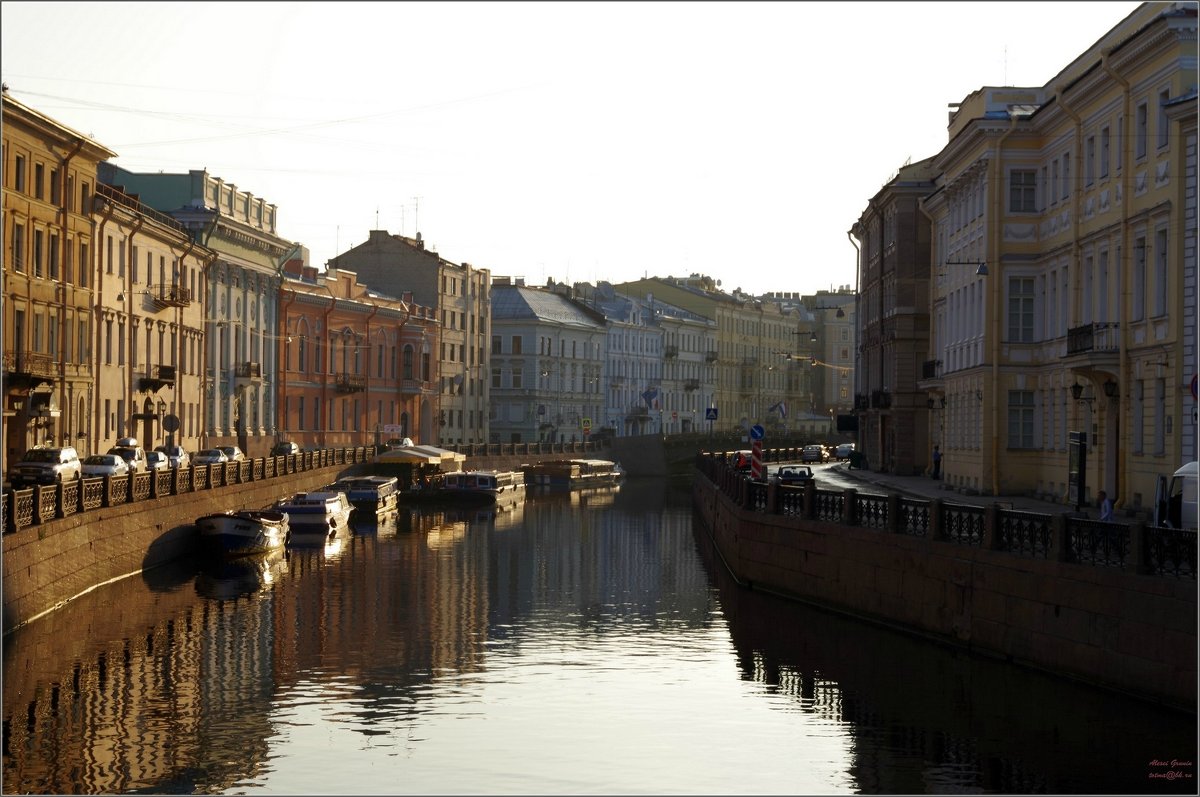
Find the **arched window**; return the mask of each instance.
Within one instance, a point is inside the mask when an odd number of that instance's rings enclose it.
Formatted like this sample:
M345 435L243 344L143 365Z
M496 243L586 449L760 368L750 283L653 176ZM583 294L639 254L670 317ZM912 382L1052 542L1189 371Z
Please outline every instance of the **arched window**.
M413 359L414 351L412 345L406 345L403 350L402 378L410 380L414 378L413 373Z

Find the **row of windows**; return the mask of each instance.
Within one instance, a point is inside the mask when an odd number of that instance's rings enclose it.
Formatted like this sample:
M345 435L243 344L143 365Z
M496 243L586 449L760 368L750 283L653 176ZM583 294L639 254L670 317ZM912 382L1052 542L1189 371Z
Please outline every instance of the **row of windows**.
M1066 387L1041 391L1015 390L1008 391L1007 446L1012 449L1066 450L1069 440L1070 423L1069 414L1074 401L1070 398ZM1165 378L1149 380L1134 380L1131 425L1131 438L1135 454L1147 453L1147 443L1152 454L1161 455L1165 453L1168 419ZM1151 424L1146 423L1147 409L1150 413Z
M1030 343L1040 339L1060 337L1071 327L1084 324L1099 323L1118 318L1120 314L1111 304L1118 299L1116 270L1110 271L1108 250L1101 250L1083 257L1078 309L1072 314L1069 302L1072 294L1068 268L1052 269L1045 276L1010 277L1008 283L1008 341ZM1148 251L1146 235L1140 235L1134 238L1132 279L1129 287L1130 321L1166 316L1169 305L1170 269L1167 229L1161 228L1155 232L1153 251ZM1121 250L1117 246L1116 257L1119 263Z
M398 370L403 379L411 380L417 378L415 349L410 343L398 351L396 346L390 347L390 351L382 344L374 345L374 377L396 379ZM323 355L324 346L321 340L310 341L302 336L295 344L287 343L285 351L285 368L300 373L324 373L326 361ZM329 344L328 373L363 374L363 354L366 347L347 344L339 346L335 340ZM430 358L428 354L421 354L420 379L428 381L430 377ZM294 348L295 357L291 356Z
M1037 169L1031 168L1012 169L1009 173L1009 211L1015 213L1033 213L1045 210L1069 199L1071 191L1071 154L1065 152L1040 168L1040 182ZM1117 119L1116 147L1113 146L1110 125L1102 126L1097 133L1088 134L1084 140L1084 187L1091 186L1109 176L1111 163L1115 153L1115 170L1122 169L1124 132L1124 117ZM1141 101L1135 109L1134 157L1139 160L1147 157L1149 142L1149 104ZM1168 146L1170 126L1166 109L1170 98L1168 90L1162 90L1158 96L1157 146L1160 152Z
M61 207L64 190L62 174L58 168L36 161L32 163L32 174L30 174L29 159L25 154L14 155L12 170L7 185L17 192L44 202L48 198L50 204ZM91 212L91 193L89 181L81 181L78 196L79 202L78 207L79 211L86 214ZM74 184L75 176L72 172L66 175L65 194L67 198L66 212L76 212Z

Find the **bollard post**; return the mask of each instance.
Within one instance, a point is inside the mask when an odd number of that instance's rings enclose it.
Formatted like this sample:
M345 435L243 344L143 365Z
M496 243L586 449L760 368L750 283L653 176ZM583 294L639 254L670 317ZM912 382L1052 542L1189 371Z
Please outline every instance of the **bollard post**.
M779 496L778 482L767 480L767 514L778 514L779 510L778 504Z
M985 550L1000 550L1001 544L999 522L999 503L993 502L984 507L984 527L982 545Z
M937 540L945 540L943 502L941 498L935 498L930 500L930 539Z
M1055 549L1055 559L1060 562L1071 562L1070 551L1070 537L1068 527L1068 513L1059 513L1051 517L1053 542Z
M903 524L901 516L901 508L900 497L898 493L890 492L887 496L887 529L889 533L896 534L903 532Z
M816 515L816 486L814 480L810 479L804 483L804 501L803 516L810 520L815 519Z
M1129 528L1132 563L1134 572L1145 575L1150 574L1152 570L1149 552L1147 529L1144 522L1138 521L1131 524Z

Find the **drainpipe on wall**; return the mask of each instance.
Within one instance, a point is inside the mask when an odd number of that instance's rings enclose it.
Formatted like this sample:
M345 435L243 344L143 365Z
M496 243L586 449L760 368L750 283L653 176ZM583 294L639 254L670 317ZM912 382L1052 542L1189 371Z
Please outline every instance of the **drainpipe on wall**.
M854 239L853 230L847 230L848 239L856 251L856 268L854 304L855 320L854 377L854 394L856 398L859 393L860 381L860 341L858 331L861 322L859 314L859 284L862 265L861 260L861 249ZM862 449L861 429L856 436L859 449Z
M991 245L990 259L997 268L991 273L996 278L991 287L993 300L992 383L993 395L1000 387L999 361L1001 350L1001 301L1003 284L1000 263L1000 221L1003 210L1003 168L1001 163L1002 147L1007 138L1015 131L1018 120L1010 109L1010 127L1001 136L995 145L994 176L991 181L994 187L994 223L990 231ZM994 394L991 398L991 423L992 429L991 452L991 466L992 496L999 495L998 472L1000 425L999 400Z
M137 427L132 418L134 412L140 413L141 407L135 402L134 375L134 365L132 361L134 330L132 308L134 297L132 277L136 265L133 261L133 243L135 236L139 233L145 222L144 216L138 214L132 227L127 236L128 244L126 251L129 260L123 282L122 293L125 297L121 310L128 322L127 332L128 338L125 368L126 380L126 393L129 403L130 432L136 431ZM149 349L144 357L149 370L151 357ZM136 436L128 433L128 437ZM140 441L141 436L136 434Z
M372 306L372 310L365 322L365 336L367 343L367 356L364 363L365 378L364 387L364 415L369 421L370 413L370 408L369 404L371 383L371 321L378 312L379 306L377 302ZM376 426L378 430L382 419L378 418ZM363 430L369 434L370 430ZM359 443L365 445L365 443Z
M74 426L77 432L81 420L75 421L76 406L74 393L68 391L68 384L66 378L66 354L68 341L66 331L66 308L69 285L66 278L66 264L69 254L69 228L68 207L71 200L67 193L69 163L80 151L85 143L81 138L76 140L71 150L60 159L61 167L59 178L59 196L60 200L57 210L60 219L61 241L59 270L58 313L58 327L61 332L59 342L59 351L55 352L58 364L59 392L66 406L61 408L65 413L65 420L60 422L60 445L68 445L74 442L71 431ZM80 264L81 270L85 266Z
M276 421L275 419L276 442L279 442L281 433L285 431L284 427L288 420L286 413L282 408L284 405L283 400L286 395L288 360L286 356L281 360L277 355L277 366L279 370L279 396L275 403ZM281 337L286 344L288 332L288 310L298 297L294 288L285 288L292 295L282 307L282 329L278 334L276 341L277 346L281 345ZM290 441L294 437L288 433L287 437ZM297 325L297 335L300 330Z
M332 293L326 283L323 287L330 295L330 304L323 314L322 333L327 343L332 347L329 331L329 318L337 303L337 299ZM325 419L330 418L328 399L328 379L322 379L321 389L322 409ZM327 446L328 428L329 424L327 419L321 433L321 446ZM319 356L325 358L326 354L322 351ZM324 362L320 365L324 368Z
M100 354L103 350L102 346L103 314L104 310L102 268L103 256L102 251L106 226L115 211L115 207L110 200L93 194L95 204L103 204L102 218L99 226L93 254L95 265L92 276L96 300L93 316L95 332L93 350L90 358L96 365L93 385L93 434L89 441L90 448L93 454L98 450L97 445L99 436L107 433L106 419L101 418L102 405L100 397L101 379Z
M1117 417L1130 417L1126 414L1132 403L1132 374L1128 354L1129 325L1121 322L1125 319L1126 259L1130 256L1129 237L1129 216L1131 161L1131 154L1125 143L1132 138L1122 126L1123 133L1118 144L1121 148L1121 163L1120 244L1121 258L1115 262L1118 281L1118 305L1116 314L1118 322L1118 348L1119 392ZM1107 75L1122 87L1122 120L1129 120L1131 116L1131 84L1114 71L1109 62L1111 48L1102 52L1101 66ZM1120 494L1126 481L1126 456L1119 453L1117 457L1117 466L1114 507L1119 507L1125 503ZM1121 445L1121 437L1133 433L1128 424L1118 438L1118 452L1128 452L1132 450L1131 444Z

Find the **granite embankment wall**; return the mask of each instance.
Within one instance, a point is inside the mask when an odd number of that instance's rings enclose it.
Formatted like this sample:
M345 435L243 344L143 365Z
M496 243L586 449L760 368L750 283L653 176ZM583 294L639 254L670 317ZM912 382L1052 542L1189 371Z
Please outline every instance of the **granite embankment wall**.
M932 532L918 537L894 527L850 525L834 517L819 520L804 508L826 497L813 490L789 497L796 509L790 515L763 509L779 499L747 500L750 484L739 476L716 472L697 475L693 488L694 504L727 567L741 584L885 624L941 642L1195 712L1197 691L1197 588L1195 580L1063 560L1065 555L1031 559L987 544L966 545ZM1060 522L1056 549L1067 539ZM995 539L991 527L985 538Z
M4 534L2 554L3 628L5 633L100 585L144 571L198 551L200 541L193 523L198 516L233 509L262 507L298 491L314 489L363 466L345 461L252 480L174 494L102 507L20 527Z

